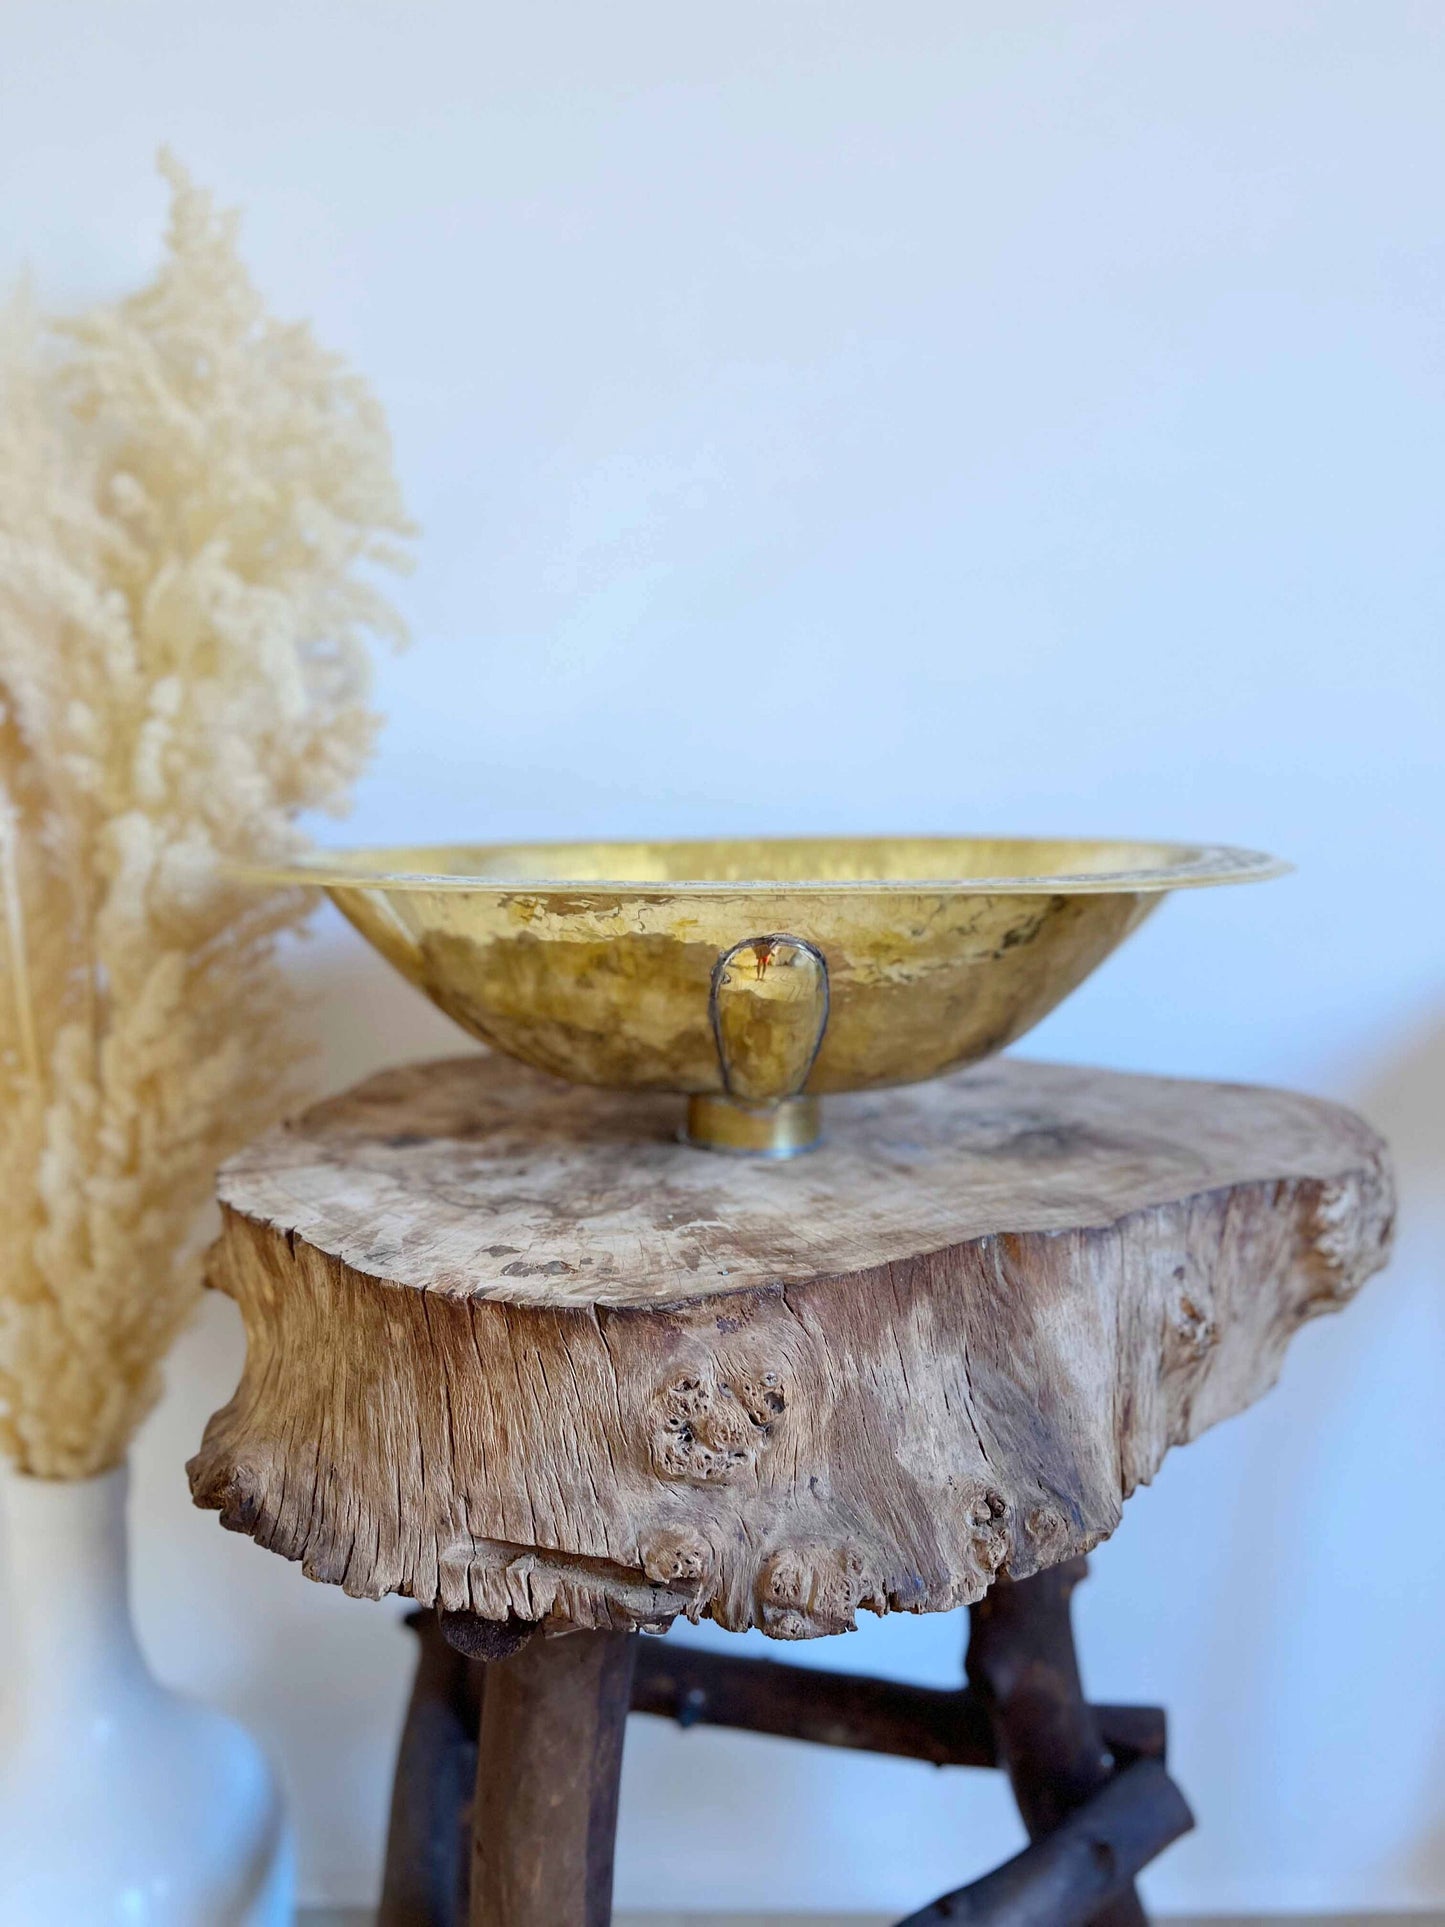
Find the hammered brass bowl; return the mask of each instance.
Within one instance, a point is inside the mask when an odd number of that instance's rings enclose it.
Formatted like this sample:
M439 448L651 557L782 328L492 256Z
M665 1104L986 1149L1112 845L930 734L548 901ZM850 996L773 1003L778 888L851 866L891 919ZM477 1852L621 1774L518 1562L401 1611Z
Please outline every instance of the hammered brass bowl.
M572 1082L686 1094L690 1140L715 1148L785 1156L817 1141L819 1095L926 1080L993 1054L1017 1039L1075 988L1172 889L1274 877L1287 867L1252 851L1143 842L961 838L864 838L467 846L359 850L321 855L285 869L251 873L271 882L319 884L378 951L476 1039Z

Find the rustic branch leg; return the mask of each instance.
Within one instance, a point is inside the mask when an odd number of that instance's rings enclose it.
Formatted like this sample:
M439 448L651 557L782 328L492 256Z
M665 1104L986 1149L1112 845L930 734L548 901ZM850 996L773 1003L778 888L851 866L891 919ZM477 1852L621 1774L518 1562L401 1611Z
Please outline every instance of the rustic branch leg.
M474 1807L470 1924L480 1927L609 1927L619 1777L635 1655L635 1634L581 1632L555 1638L536 1638L512 1657L489 1666L483 1705Z
M1194 1824L1189 1808L1158 1760L1140 1759L1110 1780L1067 1818L1002 1867L908 1917L899 1927L1076 1927L1107 1917L1102 1904L1130 1890L1132 1876Z
M999 1764L991 1721L981 1695L973 1689L937 1689L676 1645L675 1641L650 1639L639 1646L632 1696L632 1711L675 1720L682 1727L706 1724L926 1760L933 1764L990 1768ZM1100 1705L1093 1709L1106 1745L1122 1765L1143 1757L1164 1758L1166 1725L1162 1708Z
M445 1641L434 1612L417 1611L406 1620L421 1645L412 1694L400 1742L392 1798L378 1927L458 1927L464 1918L471 1794L476 1772L477 1731L484 1671Z
M972 1610L967 1662L968 1679L986 1699L1000 1762L1007 1770L1020 1812L1032 1841L1048 1835L1114 1775L1116 1763L1104 1745L1095 1715L1084 1699L1070 1621L1070 1596L1088 1568L1079 1558L1020 1582L998 1581ZM1092 1927L1147 1927L1147 1918L1133 1888L1092 1915Z

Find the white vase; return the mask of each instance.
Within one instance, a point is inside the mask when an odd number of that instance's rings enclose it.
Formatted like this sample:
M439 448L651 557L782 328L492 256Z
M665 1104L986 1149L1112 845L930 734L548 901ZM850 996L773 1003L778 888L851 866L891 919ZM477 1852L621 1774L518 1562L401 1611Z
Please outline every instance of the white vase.
M10 1594L9 1639L0 1656L0 1927L290 1927L294 1911L293 1854L279 1792L265 1757L250 1736L233 1721L158 1684L136 1642L127 1594L126 1471L123 1467L87 1481L64 1482L0 1473Z

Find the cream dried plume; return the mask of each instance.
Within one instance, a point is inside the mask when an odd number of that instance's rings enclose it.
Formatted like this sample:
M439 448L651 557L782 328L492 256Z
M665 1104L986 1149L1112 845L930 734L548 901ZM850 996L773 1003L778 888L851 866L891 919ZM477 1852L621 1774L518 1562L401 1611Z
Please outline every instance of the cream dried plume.
M276 942L308 914L305 900L228 883L221 859L274 859L297 849L296 813L341 807L371 743L369 642L402 634L397 614L365 577L368 565L402 561L393 539L409 535L383 416L368 388L302 328L269 318L236 252L237 223L163 156L173 195L165 261L150 286L72 322L42 323L17 302L0 353L0 1260L0 1445L26 1472L81 1477L115 1464L159 1392L161 1359L196 1296L205 1207L217 1162L294 1100L299 1036Z

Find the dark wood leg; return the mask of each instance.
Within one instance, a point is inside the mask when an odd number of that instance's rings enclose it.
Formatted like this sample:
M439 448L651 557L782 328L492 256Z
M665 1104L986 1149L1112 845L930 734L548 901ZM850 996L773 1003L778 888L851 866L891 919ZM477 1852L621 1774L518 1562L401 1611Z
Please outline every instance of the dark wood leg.
M420 1647L412 1695L401 1737L393 1789L378 1927L458 1927L465 1918L472 1790L476 1774L477 1733L485 1672L446 1642L433 1612L410 1613L406 1623L417 1635Z
M1133 1875L1194 1824L1188 1806L1159 1761L1140 1758L1109 1781L1084 1804L1004 1866L908 1917L898 1927L1085 1927L1108 1916L1103 1910L1131 1890Z
M617 1633L576 1633L556 1638L535 1638L512 1657L488 1666L483 1704L473 1816L470 1927L609 1927L619 1779L637 1636Z
M939 1689L680 1646L671 1640L647 1639L639 1645L632 1695L632 1711L670 1719L685 1728L705 1724L925 1760L932 1764L990 1768L1000 1765L992 1725L981 1695L971 1688ZM1166 1755L1166 1722L1162 1708L1101 1705L1093 1709L1106 1745L1120 1763Z
M1086 1562L1080 1558L1020 1582L999 1581L972 1610L967 1663L968 1680L983 1697L993 1729L1000 1764L1006 1768L1030 1840L1039 1840L1056 1831L1067 1816L1090 1800L1115 1774L1116 1762L1104 1745L1095 1714L1084 1699L1070 1619L1070 1596L1087 1571ZM1132 1886L1089 1917L1091 1927L1147 1927L1147 1917Z
M1014 1861L913 1915L901 1927L973 1922L982 1927L1135 1927L1144 1919L1129 1884L1139 1869L1193 1824L1187 1804L1163 1769L1166 1724L1159 1709L1084 1705L1069 1621L1069 1595L1085 1569L1080 1563L1031 1581L1000 1585L974 1613L967 1688L943 1692L615 1636L583 1634L548 1643L523 1621L492 1622L465 1613L411 1616L422 1650L398 1763L380 1927L458 1927L469 1919L471 1784L488 1679L496 1680L489 1750L477 1775L489 1816L475 1836L479 1919L489 1927L535 1927L559 1906L568 1927L606 1923L622 1732L627 1706L690 1724L709 1723L962 1765L1007 1766L1034 1843ZM530 1639L535 1645L528 1667L512 1660Z

